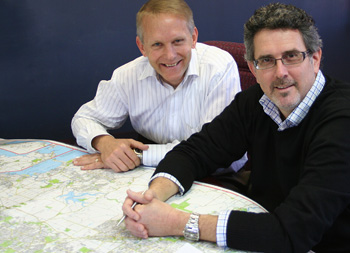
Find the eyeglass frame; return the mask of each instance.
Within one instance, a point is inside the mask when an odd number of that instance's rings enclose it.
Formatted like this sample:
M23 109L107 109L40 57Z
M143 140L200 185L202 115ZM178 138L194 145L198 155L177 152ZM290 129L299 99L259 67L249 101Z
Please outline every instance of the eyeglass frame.
M306 49L308 50L302 52L298 52L296 53L301 53L303 56L302 60L299 62L286 64L283 60L283 55L281 58L265 57L262 58L270 58L274 60L274 64L270 67L264 68L259 68L258 64L258 60L260 59L254 60L253 61L254 67L259 70L263 70L272 68L276 66L277 62L277 60L281 60L282 64L286 66L290 65L294 65L300 63L301 63L305 60L306 56L307 56L312 53L310 49Z

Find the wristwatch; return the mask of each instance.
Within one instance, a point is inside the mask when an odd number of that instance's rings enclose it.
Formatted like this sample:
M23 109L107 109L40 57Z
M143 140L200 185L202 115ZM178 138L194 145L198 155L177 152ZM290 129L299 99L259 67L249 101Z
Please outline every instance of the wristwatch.
M133 150L137 156L140 160L140 163L143 164L143 150L141 150L137 148L133 149Z
M193 241L199 241L199 230L198 223L200 214L194 212L192 213L191 213L190 217L183 231L183 232L185 239Z

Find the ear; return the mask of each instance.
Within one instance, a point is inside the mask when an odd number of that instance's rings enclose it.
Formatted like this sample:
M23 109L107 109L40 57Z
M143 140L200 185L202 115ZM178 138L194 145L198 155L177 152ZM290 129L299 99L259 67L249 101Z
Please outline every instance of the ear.
M313 53L312 57L313 61L314 70L315 74L317 74L319 70L321 62L322 56L322 49L320 48L317 52Z
M192 48L195 48L198 38L198 30L195 26L192 34Z
M255 77L256 79L256 69L253 62L249 61L247 63L249 68L251 72Z
M136 43L142 55L146 57L146 53L144 49L144 46L140 38L137 36L136 39Z

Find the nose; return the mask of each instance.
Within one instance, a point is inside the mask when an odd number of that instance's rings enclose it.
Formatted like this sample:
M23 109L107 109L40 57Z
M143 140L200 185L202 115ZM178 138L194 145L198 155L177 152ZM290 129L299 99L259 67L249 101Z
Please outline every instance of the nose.
M175 59L176 57L176 51L173 45L169 45L165 47L165 51L164 53L167 59L170 60Z
M288 71L286 66L283 64L282 59L276 59L276 69L275 67L276 76L279 78L283 78L287 76L288 75Z

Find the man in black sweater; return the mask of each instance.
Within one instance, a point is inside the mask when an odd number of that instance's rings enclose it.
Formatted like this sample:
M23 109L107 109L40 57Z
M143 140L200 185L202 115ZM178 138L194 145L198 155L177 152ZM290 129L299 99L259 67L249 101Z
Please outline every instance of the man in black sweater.
M143 195L130 191L122 209L127 216L126 226L134 235L143 238L151 236L182 235L191 240L203 240L216 242L220 246L227 246L235 249L265 252L306 252L310 250L318 252L350 252L350 133L350 85L323 75L319 68L322 55L322 43L312 18L303 11L291 5L279 4L270 4L257 10L244 26L244 40L247 51L246 58L251 71L256 77L258 84L238 94L233 102L217 117L210 123L205 125L201 132L193 135L170 152L159 165L152 178L148 191ZM171 196L178 193L183 194L192 186L193 181L207 176L219 167L227 167L232 161L240 158L247 150L250 154L251 160L250 188L246 195L264 206L270 213L253 213L229 210L216 216L208 215L188 214L175 209L163 202ZM131 206L133 200L142 203L133 210ZM189 220L195 226L185 226Z

